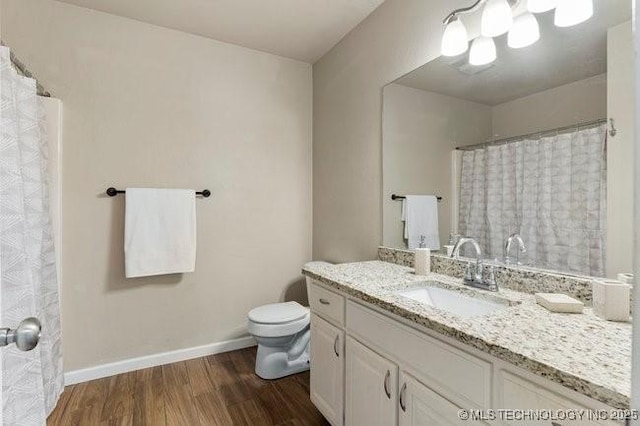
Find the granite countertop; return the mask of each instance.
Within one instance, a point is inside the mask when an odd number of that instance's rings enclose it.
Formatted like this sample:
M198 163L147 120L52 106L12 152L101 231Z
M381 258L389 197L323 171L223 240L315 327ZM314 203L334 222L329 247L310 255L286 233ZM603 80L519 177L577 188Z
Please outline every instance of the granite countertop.
M497 293L474 289L464 286L461 280L444 275L415 276L412 268L381 261L370 261L335 265L324 262L309 262L304 267L302 273L335 289L377 306L448 337L452 338L615 408L629 409L631 388L631 350L632 324L606 321L595 316L590 308L585 308L584 314L566 314L552 313L536 304L533 295L503 288ZM397 290L419 286L426 281L437 281L439 286L487 299L501 297L510 307L484 315L464 319L393 293Z

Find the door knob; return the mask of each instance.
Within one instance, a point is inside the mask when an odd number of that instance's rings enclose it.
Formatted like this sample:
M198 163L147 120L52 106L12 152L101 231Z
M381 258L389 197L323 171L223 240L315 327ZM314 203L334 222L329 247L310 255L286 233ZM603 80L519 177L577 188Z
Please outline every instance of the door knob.
M0 328L0 347L15 343L18 349L22 351L29 351L35 348L39 341L41 334L41 322L36 318L30 317L21 322L16 329L4 328Z

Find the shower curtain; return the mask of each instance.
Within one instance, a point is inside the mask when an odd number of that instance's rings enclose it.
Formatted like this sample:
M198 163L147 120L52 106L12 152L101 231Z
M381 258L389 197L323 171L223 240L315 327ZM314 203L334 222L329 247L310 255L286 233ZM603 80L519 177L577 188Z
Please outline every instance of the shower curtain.
M31 316L37 317L42 323L42 336L37 347L29 352L20 352L14 344L0 349L1 369L2 425L44 425L48 414L52 411L63 388L59 298L54 249L48 205L46 174L46 146L43 108L37 96L35 80L19 76L11 65L9 48L1 46L0 51L0 282L0 326L14 328L24 319Z
M606 207L606 124L545 137L526 139L463 152L462 160L459 221L459 232L463 235L474 237L479 241L484 254L492 258L502 258L504 245L509 235L516 232L521 235L526 245L526 263L549 269L595 276L603 276L605 263Z

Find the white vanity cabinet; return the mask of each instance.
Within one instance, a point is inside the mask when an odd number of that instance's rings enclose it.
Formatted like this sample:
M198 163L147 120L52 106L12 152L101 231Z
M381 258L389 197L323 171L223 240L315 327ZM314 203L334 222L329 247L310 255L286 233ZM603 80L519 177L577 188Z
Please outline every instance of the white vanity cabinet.
M366 425L371 426L395 426L397 422L397 412L396 408L398 375L398 369L397 365L348 336L346 340L345 396L345 425L350 426Z
M448 386L455 393L454 387L459 387L458 398L472 406L487 402L490 389L490 365L447 345L424 336L419 331L406 329L404 334L396 326L395 321L356 303L312 280L308 280L308 292L311 311L311 400L333 426L349 426L448 425L458 424L457 405L423 384L409 373L400 369L415 364L428 366L422 374L423 380L433 378L432 383L440 392ZM447 384L439 387L438 379ZM388 345L394 346L393 350L388 351ZM402 385L402 398L398 397ZM379 348L387 349L378 353Z
M333 426L342 426L343 422L344 388L344 331L312 313L311 320L311 333L310 360L311 365L310 378L310 399L318 409Z
M596 410L611 409L603 404L486 354L429 330L419 330L405 320L374 307L365 306L362 301L336 292L313 280L307 279L311 312L311 400L333 426L443 426L469 424L514 425L527 424L520 422L512 423L489 418L484 410L501 408L531 410L584 409ZM621 423L586 421L580 422L536 422L537 425L617 425ZM476 415L482 414L486 423L459 418L460 409L475 410Z

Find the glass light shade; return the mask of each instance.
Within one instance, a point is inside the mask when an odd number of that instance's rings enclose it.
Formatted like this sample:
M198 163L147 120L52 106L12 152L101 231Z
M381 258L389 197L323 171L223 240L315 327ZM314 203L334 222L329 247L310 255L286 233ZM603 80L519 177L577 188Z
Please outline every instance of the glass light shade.
M559 27L568 27L576 25L589 19L593 14L593 0L558 0L557 3L554 20L555 25Z
M475 66L479 66L488 64L492 62L496 59L496 48L493 38L481 36L473 40L470 51L469 58L469 63Z
M540 32L538 23L534 15L530 12L526 12L515 18L514 23L508 34L508 46L512 48L521 48L530 46L540 39Z
M506 33L511 27L513 23L513 16L510 5L507 0L488 0L483 10L481 21L481 34L485 37L495 37Z
M558 0L527 0L527 7L530 12L535 13L541 13L546 12L555 8Z
M457 56L467 51L468 47L468 38L467 31L463 23L459 19L455 19L446 26L442 39L441 50L442 55L447 56Z

